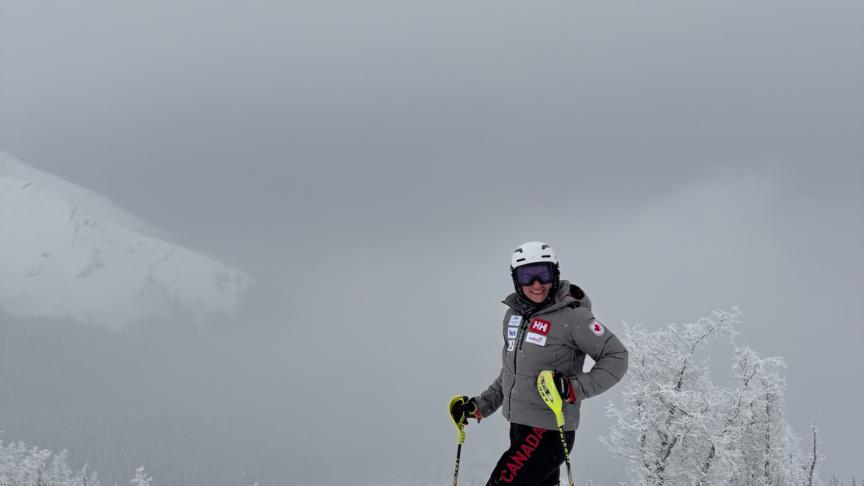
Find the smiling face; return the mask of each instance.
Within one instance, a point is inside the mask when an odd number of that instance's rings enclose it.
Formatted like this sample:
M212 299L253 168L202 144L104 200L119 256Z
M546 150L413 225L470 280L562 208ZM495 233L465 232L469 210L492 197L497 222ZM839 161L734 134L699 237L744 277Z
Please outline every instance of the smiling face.
M545 301L549 293L553 283L541 284L536 278L530 286L522 286L522 291L526 298L535 303L541 303Z

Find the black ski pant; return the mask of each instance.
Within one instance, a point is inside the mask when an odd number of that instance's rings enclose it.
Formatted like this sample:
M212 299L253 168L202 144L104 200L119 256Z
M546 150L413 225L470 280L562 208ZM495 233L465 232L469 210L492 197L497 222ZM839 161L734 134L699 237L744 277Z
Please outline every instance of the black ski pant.
M554 486L559 484L560 467L564 461L564 453L559 431L536 428L513 423L510 428L510 447L501 457L487 482L487 486ZM573 449L575 431L567 431L565 435L568 451Z

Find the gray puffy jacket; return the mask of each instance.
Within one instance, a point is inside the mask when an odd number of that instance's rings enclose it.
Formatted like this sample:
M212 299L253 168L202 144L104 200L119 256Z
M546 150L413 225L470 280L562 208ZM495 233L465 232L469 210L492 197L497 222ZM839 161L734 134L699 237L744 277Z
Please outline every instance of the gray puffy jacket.
M503 301L509 307L503 321L503 365L499 376L486 391L476 398L482 416L487 417L503 405L503 415L511 422L534 427L553 430L557 428L553 413L545 404L539 394L536 383L539 372L544 369L557 370L569 378L574 388L577 400L574 404L564 402L565 430L575 430L579 423L581 401L599 394L612 387L625 375L628 365L628 352L620 341L592 315L590 300L579 287L563 279L552 304L532 314L521 303L514 292ZM582 371L586 354L596 361L588 374Z

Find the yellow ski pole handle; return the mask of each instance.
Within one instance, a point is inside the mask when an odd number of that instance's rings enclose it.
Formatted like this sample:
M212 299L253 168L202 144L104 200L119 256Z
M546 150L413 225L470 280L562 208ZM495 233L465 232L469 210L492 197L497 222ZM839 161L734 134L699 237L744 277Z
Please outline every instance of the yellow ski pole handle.
M458 423L453 417L450 411L455 403L463 401L462 395L455 395L450 401L448 407L448 415L451 419L451 421L457 429L458 433L458 445L464 443L465 437L464 428L464 424Z
M453 417L450 411L451 411L455 403L464 401L461 395L455 395L448 404L448 415L456 427L458 432L458 441L456 458L454 470L453 486L457 486L461 455L461 449L465 439L464 425L456 421Z
M564 426L565 422L563 411L563 401L554 382L553 373L551 370L544 370L538 375L537 382L538 390L543 400L546 404L553 412L556 419L556 423L559 428Z
M561 441L567 473L569 486L574 486L569 455L569 451L566 443L564 429L565 420L563 412L563 401L554 382L554 373L550 370L542 370L538 376L537 381L538 390L543 400L546 404L554 413Z

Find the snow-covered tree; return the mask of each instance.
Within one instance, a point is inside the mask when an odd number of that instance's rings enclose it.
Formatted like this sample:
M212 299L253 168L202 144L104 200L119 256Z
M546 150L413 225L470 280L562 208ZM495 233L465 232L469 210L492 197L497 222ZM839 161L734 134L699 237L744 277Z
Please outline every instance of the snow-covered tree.
M135 477L129 482L134 486L149 486L151 481L152 481L152 477L149 477L145 472L143 466L136 468Z
M736 435L741 439L736 446L740 453L733 469L732 480L733 484L804 485L806 480L805 460L801 451L798 437L788 424L785 415L785 397L786 381L782 374L785 364L779 357L762 358L749 347L738 348L733 344L734 375L737 381L735 391L738 398L733 413L736 419L731 425L740 430Z
M605 446L626 460L629 484L650 485L811 485L818 485L818 475L808 469L808 461L801 452L798 439L786 420L784 409L786 383L782 372L785 366L779 357L764 358L748 347L738 347L734 340L741 313L735 308L732 312L720 312L691 324L671 325L650 332L641 326L624 326L622 337L630 352L631 366L622 388L623 404L608 406L608 415L617 419L608 436L601 439ZM732 385L718 386L710 379L708 361L699 354L707 344L721 336L728 336L733 359Z
M815 419L811 429L812 435L812 447L808 459L808 463L806 467L806 482L807 486L821 486L822 482L819 478L818 471L818 464L822 459L821 453L819 451L818 428Z
M717 320L702 319L693 324L671 325L652 333L640 326L625 326L622 337L627 345L631 363L628 378L622 390L623 404L619 407L609 405L608 414L617 418L617 422L603 442L611 450L625 459L632 484L694 484L717 473L717 463L729 462L726 441L734 441L730 434L717 434L723 429L725 404L732 400L710 381L707 362L698 360L697 352L712 338L732 332L731 321L737 318L737 314L722 314Z
M827 486L847 486L835 473L829 481L828 480ZM850 486L858 486L857 476L852 476Z
M13 442L6 445L0 440L0 486L102 486L96 473L88 473L86 465L78 471L73 471L68 464L68 452L64 450L56 455L49 450L29 446L23 442ZM144 473L143 468L139 468L132 482L133 486L148 486L152 479Z

